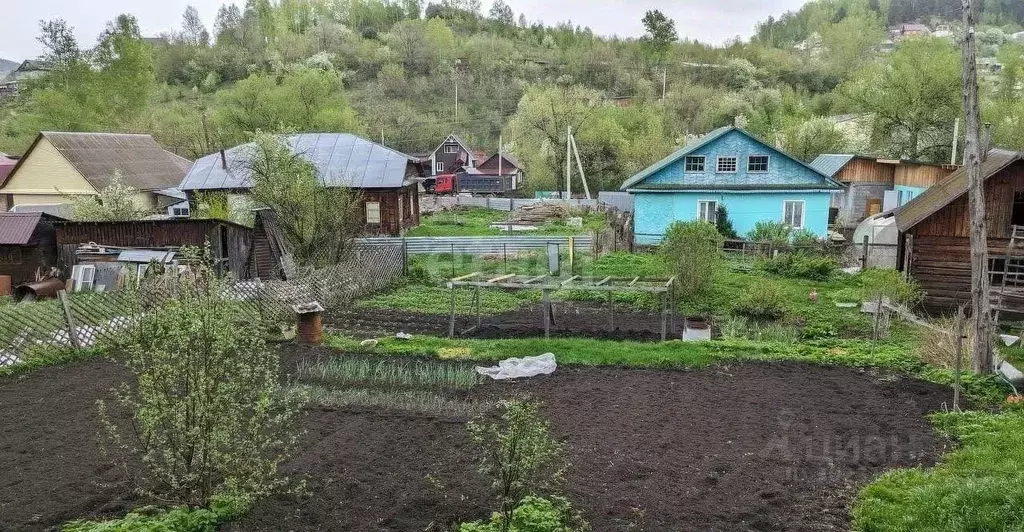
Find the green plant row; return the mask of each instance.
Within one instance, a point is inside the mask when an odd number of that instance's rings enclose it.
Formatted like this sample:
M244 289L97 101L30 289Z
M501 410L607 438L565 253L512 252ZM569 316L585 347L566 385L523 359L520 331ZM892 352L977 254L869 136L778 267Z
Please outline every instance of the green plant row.
M219 495L212 498L208 507L191 508L182 506L168 509L145 508L133 511L121 518L99 521L76 520L63 525L62 532L214 532L222 524L237 518L247 512L252 503L250 499L242 497Z
M470 388L480 382L480 375L469 367L424 360L402 362L334 357L328 359L312 361L306 359L297 366L296 375L301 381L327 383L333 385L366 385L375 387L432 388Z

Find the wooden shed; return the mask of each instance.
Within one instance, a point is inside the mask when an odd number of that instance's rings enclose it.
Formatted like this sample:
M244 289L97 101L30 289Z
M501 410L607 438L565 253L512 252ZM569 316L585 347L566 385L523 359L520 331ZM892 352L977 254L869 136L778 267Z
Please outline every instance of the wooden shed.
M941 180L895 212L896 224L901 234L900 243L901 267L925 290L927 306L937 309L950 309L970 302L970 228L966 170L961 168ZM985 181L986 214L988 226L989 262L994 286L1000 284L1008 250L1008 245L1013 225L1024 225L1024 153L995 149L989 152L982 166L982 174Z
M167 219L106 222L60 222L56 228L56 240L67 269L77 262L75 251L80 245L92 243L102 246L151 249L156 248L178 248L186 246L202 247L209 242L212 258L225 266L227 271L239 278L246 278L252 243L252 229L229 221L209 219Z
M59 267L54 224L63 219L43 213L0 213L0 276L10 276L12 286L35 280L37 271L44 274L50 267Z

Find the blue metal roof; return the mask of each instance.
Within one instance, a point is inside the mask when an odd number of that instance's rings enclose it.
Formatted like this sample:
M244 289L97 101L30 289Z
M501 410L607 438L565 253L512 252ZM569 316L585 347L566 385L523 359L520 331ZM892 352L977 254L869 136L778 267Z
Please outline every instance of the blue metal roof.
M400 188L406 184L406 172L408 163L416 160L407 155L351 134L343 133L303 133L285 137L295 154L303 156L316 166L320 179L329 187L376 188ZM196 161L178 188L182 190L217 190L246 189L252 186L246 163L255 151L255 144L248 143L225 150L226 165L219 152L208 155Z
M810 166L828 177L833 177L847 164L855 157L851 154L821 154L815 160L810 163Z
M741 188L749 189L770 188L778 189L780 185L791 185L806 188L810 185L818 189L842 189L841 185L833 181L831 177L802 161L778 149L763 142L750 133L738 127L728 126L716 129L696 142L673 153L625 181L619 190L645 189L650 188L665 190L665 183L660 183L657 174L690 154L694 153L733 132L737 132L751 142L758 145L791 161L795 167L808 170L803 179L782 183L772 179L770 174L752 174L731 176L728 182L722 182L720 176L714 173L706 175L696 174L686 174L687 183L673 183L671 188L683 189L690 188L708 189Z
M175 251L140 249L131 249L121 251L117 258L117 262L147 263L154 261L165 264L173 261L175 255Z

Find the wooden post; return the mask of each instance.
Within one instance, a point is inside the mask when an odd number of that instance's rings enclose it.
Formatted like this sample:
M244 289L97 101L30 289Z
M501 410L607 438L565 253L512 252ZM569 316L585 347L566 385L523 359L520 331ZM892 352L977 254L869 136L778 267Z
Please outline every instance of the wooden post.
M451 284L450 309L449 337L450 338L454 338L455 328L455 315L456 289L454 284Z
M480 290L480 286L475 286L475 301L477 324L478 329L482 322L481 313Z
M613 293L609 290L607 293L610 321L610 330L614 332L614 310Z
M880 292L876 298L876 304L873 323L873 329L871 349L870 354L872 358L874 357L876 345L879 338L879 326L882 309L882 296Z
M972 315L974 336L972 344L973 370L981 374L988 374L993 372L991 319L990 284L988 273L988 249L985 199L981 165L985 155L981 148L979 89L977 77L976 42L976 30L979 0L961 0L965 36L962 48L963 66L962 70L963 100L965 115L965 148L964 163L968 179L968 195L970 219Z
M72 312L72 308L68 297L66 291L60 290L57 294L62 306L65 316L68 328L69 337L72 345L75 349L81 349L82 347L78 334Z
M546 288L542 292L542 311L544 315L544 325L545 337L547 340L550 336L550 315L551 309L550 305L549 292Z
M862 256L861 260L862 268L866 270L868 267L869 253L869 247L870 245L869 240L869 236L865 235L863 238L863 243Z
M958 308L956 327L956 337L955 342L956 352L954 374L954 388L953 411L956 412L960 411L961 381L963 350L963 343L965 334L965 309L961 304Z
M667 308L667 292L663 292L661 298L662 313L661 320L661 341L665 341L667 336L667 317L668 313Z

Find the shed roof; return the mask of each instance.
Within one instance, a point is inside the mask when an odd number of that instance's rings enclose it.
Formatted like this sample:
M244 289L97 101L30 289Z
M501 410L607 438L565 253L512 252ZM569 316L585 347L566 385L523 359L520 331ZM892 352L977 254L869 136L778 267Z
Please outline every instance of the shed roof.
M810 166L824 175L829 177L833 177L847 164L856 157L851 154L821 154L810 163Z
M968 188L967 167L962 167L941 180L895 211L896 224L899 231L905 232L966 193ZM981 167L982 179L986 180L997 174L1015 162L1024 160L1024 155L1020 152L998 149L991 149Z
M105 133L41 132L4 181L0 182L0 188L16 173L24 162L30 158L32 152L41 139L46 138L71 165L98 191L109 185L116 172L120 174L123 183L143 191L152 191L175 187L181 182L191 164L188 160L166 151L149 135L137 134Z
M0 183L4 182L6 178L11 172L16 165L17 161L6 156L6 154L0 153Z
M44 216L52 218L42 213L11 213L0 213L0 245L24 245L30 242L38 224Z
M408 163L418 161L412 157L354 135L345 133L303 133L285 137L294 154L302 156L314 164L323 183L330 187L377 188L400 188L406 184L406 171ZM226 163L222 162L220 153L210 154L196 161L178 188L182 190L218 190L247 189L251 187L251 176L245 165L255 151L255 144L248 143L225 150L224 155Z

